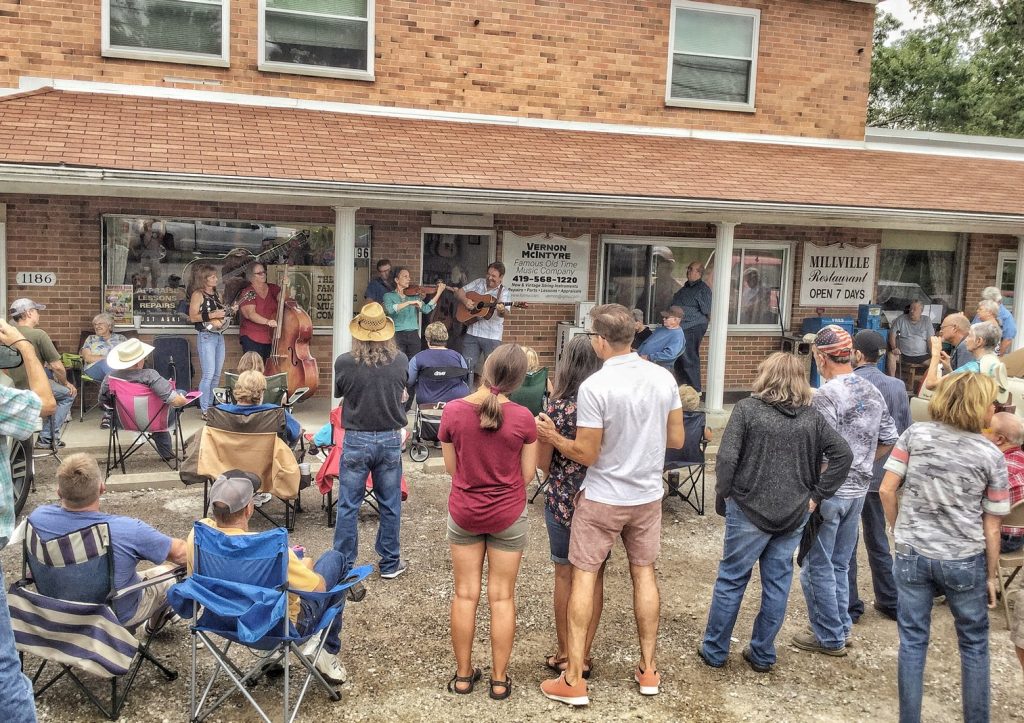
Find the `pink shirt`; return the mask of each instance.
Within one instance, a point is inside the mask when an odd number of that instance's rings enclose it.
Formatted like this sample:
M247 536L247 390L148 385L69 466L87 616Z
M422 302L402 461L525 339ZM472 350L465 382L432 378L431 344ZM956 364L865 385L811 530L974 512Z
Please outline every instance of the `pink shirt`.
M1019 447L1004 452L1007 466L1009 482L1010 504L1011 506L1024 499L1024 452ZM1001 529L1002 534L1016 536L1024 536L1024 528L1004 526Z
M439 434L440 441L454 444L457 462L448 503L449 514L457 525L474 534L493 534L508 528L520 517L526 505L526 486L522 475L521 458L522 446L537 441L535 419L527 409L513 402L502 405L503 423L499 430L483 430L480 425L477 406L461 399L448 402L443 411Z

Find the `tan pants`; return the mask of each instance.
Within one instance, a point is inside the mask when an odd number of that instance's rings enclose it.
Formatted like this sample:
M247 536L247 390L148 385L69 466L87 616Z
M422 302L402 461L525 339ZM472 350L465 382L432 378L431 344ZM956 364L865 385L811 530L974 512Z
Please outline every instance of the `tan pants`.
M125 627L131 629L145 622L167 604L167 593L171 586L176 583L177 579L173 577L146 587L141 590L142 595L135 613L129 621L125 623ZM138 573L142 580L149 580L160 576L172 570L177 566L172 563L165 563Z

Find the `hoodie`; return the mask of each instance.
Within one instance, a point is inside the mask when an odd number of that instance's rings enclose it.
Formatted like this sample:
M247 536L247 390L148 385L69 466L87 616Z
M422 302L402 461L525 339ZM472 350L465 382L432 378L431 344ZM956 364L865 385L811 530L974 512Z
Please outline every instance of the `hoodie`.
M817 503L834 495L845 480L853 460L850 446L825 420L821 414L809 406L796 407L767 403L755 397L749 397L736 404L721 440L716 463L716 491L719 496L733 499L752 523L762 531L771 534L786 534L800 527L810 499ZM822 457L828 462L825 471L820 472Z

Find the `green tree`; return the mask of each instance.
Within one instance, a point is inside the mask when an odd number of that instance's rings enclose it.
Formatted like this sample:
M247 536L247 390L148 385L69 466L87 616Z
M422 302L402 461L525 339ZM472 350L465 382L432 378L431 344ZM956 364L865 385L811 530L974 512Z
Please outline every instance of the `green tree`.
M909 31L898 37L902 25L891 16L880 11L875 27L874 52L867 123L872 126L1015 137L1024 137L1024 0L913 0L914 9L928 14L925 27Z

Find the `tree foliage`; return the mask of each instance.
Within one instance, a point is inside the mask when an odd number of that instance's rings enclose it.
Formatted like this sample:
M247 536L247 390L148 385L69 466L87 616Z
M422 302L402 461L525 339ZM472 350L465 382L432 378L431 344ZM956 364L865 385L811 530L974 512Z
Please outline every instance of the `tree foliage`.
M912 0L913 8L928 15L925 27L908 31L900 37L901 24L891 16L881 11L876 22L868 120L870 126L1014 137L1024 137L1024 0Z

